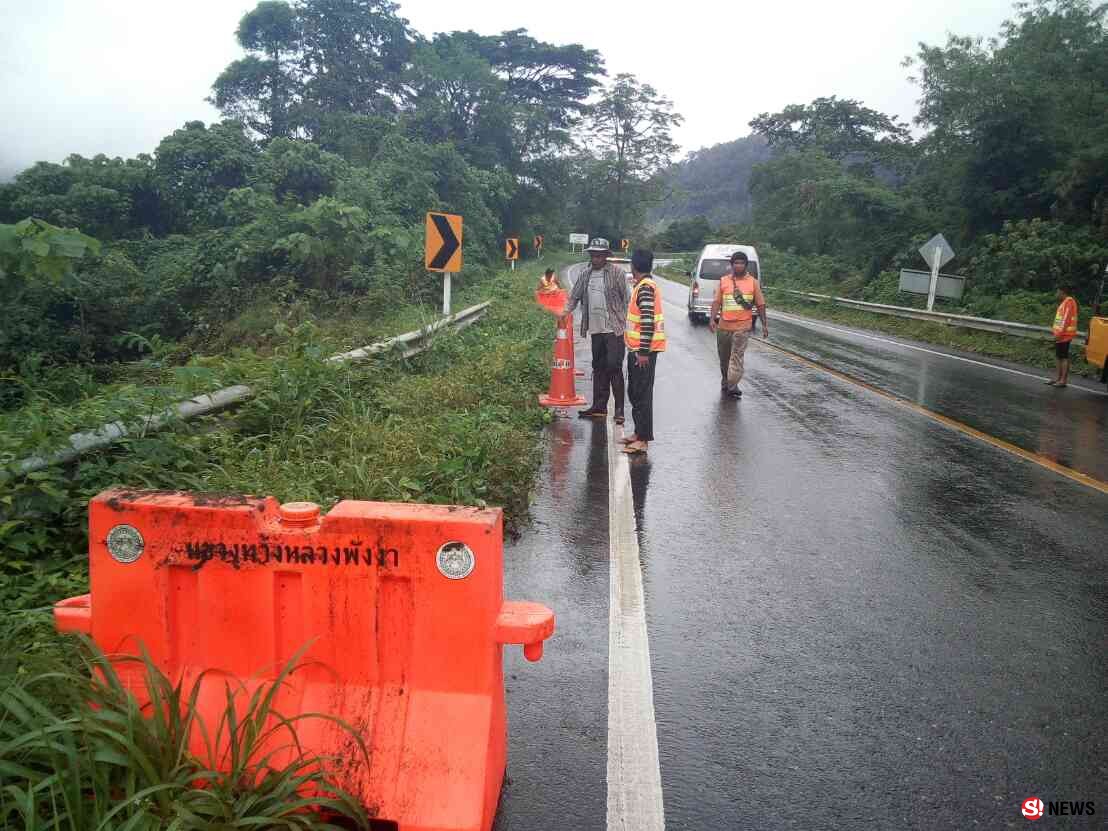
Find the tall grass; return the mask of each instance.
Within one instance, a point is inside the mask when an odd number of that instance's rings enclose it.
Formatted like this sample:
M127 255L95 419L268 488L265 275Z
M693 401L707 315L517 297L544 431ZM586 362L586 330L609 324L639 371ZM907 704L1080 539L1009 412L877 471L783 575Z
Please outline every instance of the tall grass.
M83 457L79 462L0 484L0 826L57 831L97 829L331 828L317 808L328 808L356 828L366 823L360 808L326 782L318 760L300 759L278 769L266 759L275 728L292 742L296 721L320 716L276 715L268 692L227 713L218 725L199 725L192 714L197 689L177 687L145 662L143 668L157 704L141 709L97 652L74 649L73 639L53 633L48 611L54 601L87 591L87 500L111 485L270 494L282 501L309 499L327 509L341 498L503 506L510 530L525 523L539 452L540 427L549 417L535 399L548 383L553 324L531 299L538 270L521 269L482 289L494 303L486 319L461 333L443 333L428 353L408 361L389 355L360 365L334 366L324 359L335 350L325 321L303 321L273 346L270 360L252 359L249 377L258 395L235 411L148 436L134 435L110 450ZM230 747L232 755L217 765L189 755L183 736L202 727L214 748Z
M260 685L248 699L243 688L225 683L226 704L215 725L206 724L197 709L203 675L187 688L164 675L147 655L116 660L141 667L149 700L143 705L128 689L112 661L87 641L76 665L51 659L39 660L38 671L6 674L0 688L0 825L32 831L133 831L252 828L299 829L366 828L369 822L359 802L327 779L327 760L306 756L297 739L298 723L324 718L346 728L368 761L365 745L353 730L325 714L282 715L275 708L276 697L297 667L298 655L272 681ZM190 738L201 734L205 751L199 758L190 752Z

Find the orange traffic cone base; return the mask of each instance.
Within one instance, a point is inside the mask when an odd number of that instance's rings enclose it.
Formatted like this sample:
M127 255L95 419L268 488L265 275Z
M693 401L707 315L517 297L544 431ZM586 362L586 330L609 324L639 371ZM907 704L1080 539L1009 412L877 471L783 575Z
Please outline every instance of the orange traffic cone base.
M565 398L558 398L547 395L540 395L538 398L540 405L550 407L559 407L580 406L586 404L586 399L582 396L576 395Z

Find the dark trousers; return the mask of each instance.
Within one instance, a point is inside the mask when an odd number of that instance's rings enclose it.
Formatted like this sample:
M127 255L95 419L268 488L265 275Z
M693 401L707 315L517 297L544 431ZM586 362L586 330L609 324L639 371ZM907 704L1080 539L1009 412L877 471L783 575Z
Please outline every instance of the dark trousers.
M625 389L622 362L625 350L624 337L612 334L591 334L593 382L593 400L590 409L598 411L606 411L610 391L615 399L615 413L622 415L624 411Z
M628 357L628 397L631 403L635 437L643 441L653 441L653 390L658 352L652 352L649 356L649 363L643 367L638 366L637 359L638 352L629 352Z

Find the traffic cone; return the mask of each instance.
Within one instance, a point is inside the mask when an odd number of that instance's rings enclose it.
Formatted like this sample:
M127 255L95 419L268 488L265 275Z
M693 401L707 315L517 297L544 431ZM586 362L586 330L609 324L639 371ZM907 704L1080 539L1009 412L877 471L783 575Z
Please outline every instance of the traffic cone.
M555 407L580 406L586 404L586 399L576 394L574 383L574 354L572 332L572 316L559 317L555 342L550 387L547 395L539 396L539 403L544 406Z

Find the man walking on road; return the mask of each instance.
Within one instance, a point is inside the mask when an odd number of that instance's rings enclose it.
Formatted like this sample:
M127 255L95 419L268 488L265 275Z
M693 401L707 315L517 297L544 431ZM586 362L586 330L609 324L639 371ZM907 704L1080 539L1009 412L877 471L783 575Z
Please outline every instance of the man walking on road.
M739 387L744 371L744 355L752 330L753 310L756 309L762 325L762 336L768 338L768 326L765 308L765 301L758 280L747 273L748 258L745 253L738 251L731 255L732 274L722 277L709 317L709 329L716 333L718 354L720 362L722 391L736 399L743 395Z
M1057 370L1055 378L1046 382L1049 385L1062 388L1067 387L1070 365L1070 346L1077 333L1078 305L1073 295L1073 287L1065 286L1058 289L1057 296L1059 303L1052 328L1054 339Z
M617 424L624 424L625 386L622 365L624 350L624 335L629 297L628 283L621 269L608 262L610 248L607 239L594 238L586 250L590 256L590 263L582 269L575 281L564 314L572 314L580 304L582 311L580 332L582 337L591 336L593 383L593 400L591 406L577 414L582 418L602 418L606 416L609 393L615 398L615 420Z
M653 427L653 388L658 355L667 348L661 295L652 276L653 252L639 249L632 252L631 265L634 284L627 313L627 323L625 331L625 343L628 349L628 394L632 407L634 433L623 440L625 446L622 451L629 454L645 453L649 442L654 440Z

